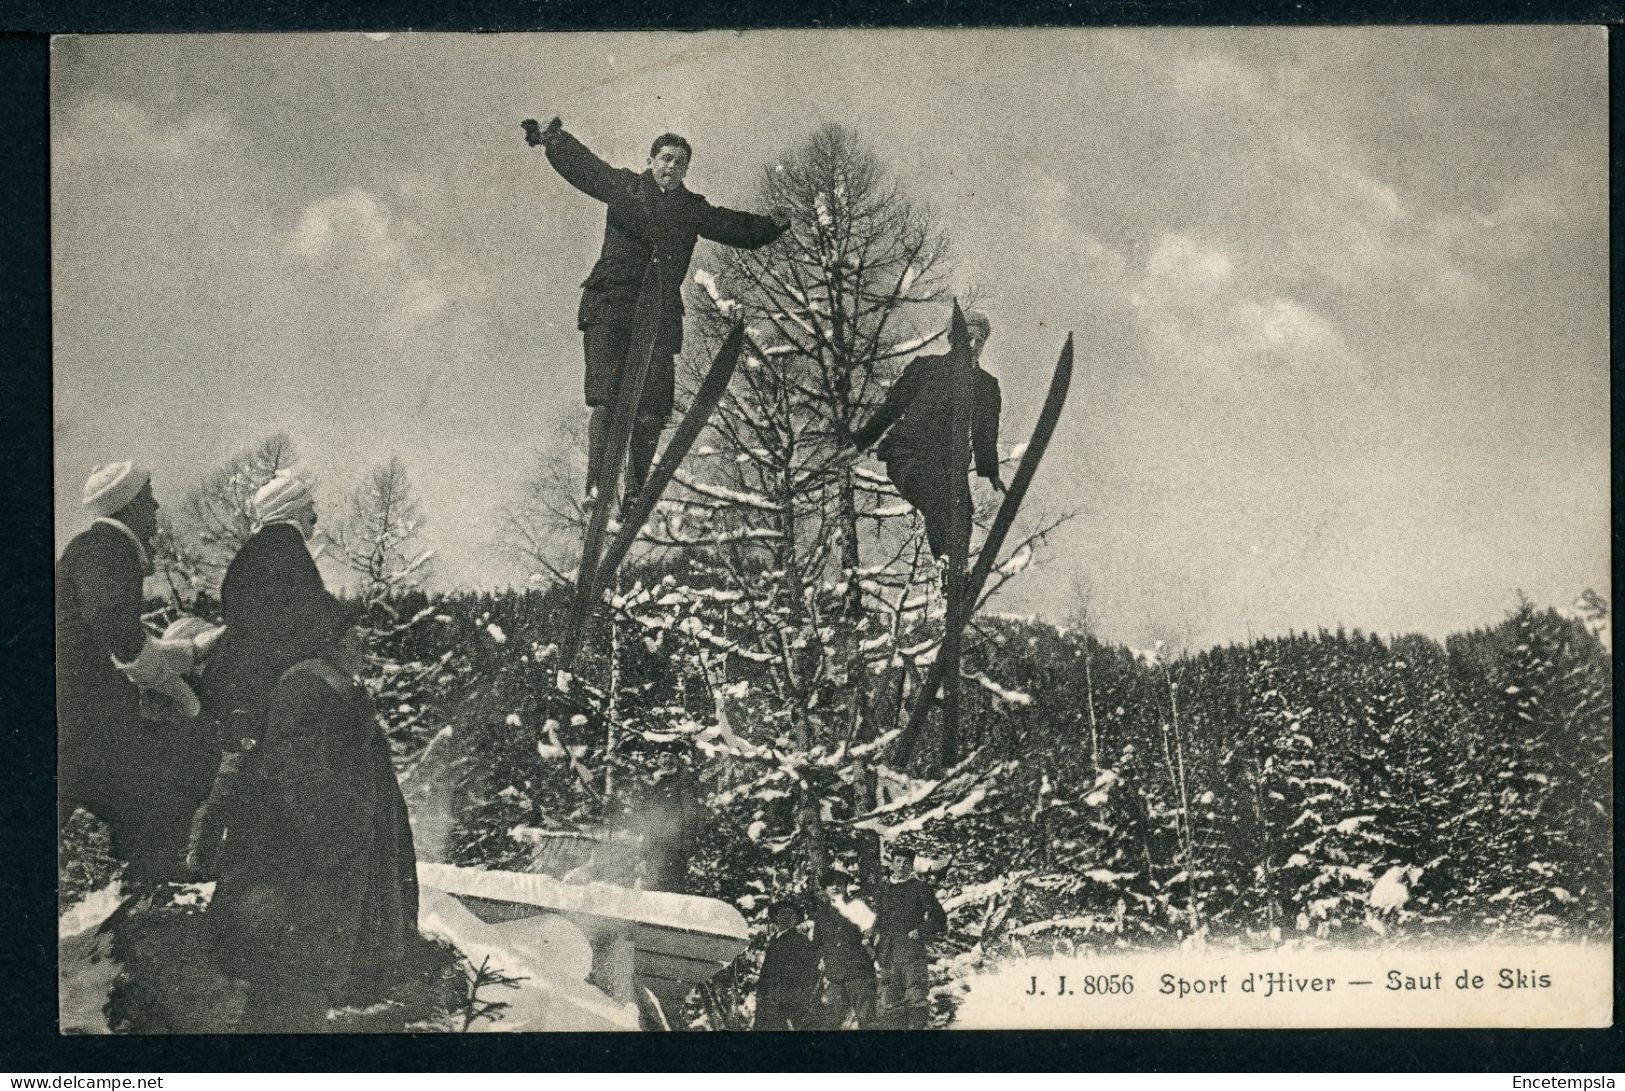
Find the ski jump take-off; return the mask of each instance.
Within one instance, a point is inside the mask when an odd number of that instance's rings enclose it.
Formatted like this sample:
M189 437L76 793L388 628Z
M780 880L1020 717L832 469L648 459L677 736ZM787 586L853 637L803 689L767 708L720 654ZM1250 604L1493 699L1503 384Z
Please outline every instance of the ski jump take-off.
M715 206L683 185L693 150L683 137L667 132L654 139L644 172L611 167L563 128L557 116L544 128L532 119L522 123L529 145L544 147L549 163L570 185L607 206L601 254L584 283L577 319L584 341L586 401L590 409L587 479L588 525L576 578L577 592L561 665L568 670L582 641L590 613L666 483L721 396L736 361L743 334L731 335L657 470L657 481L648 478L660 436L673 411L676 358L683 341L682 285L698 238L750 250L772 243L790 226L782 211L770 217ZM601 558L602 539L624 466L627 476L620 531L608 554Z

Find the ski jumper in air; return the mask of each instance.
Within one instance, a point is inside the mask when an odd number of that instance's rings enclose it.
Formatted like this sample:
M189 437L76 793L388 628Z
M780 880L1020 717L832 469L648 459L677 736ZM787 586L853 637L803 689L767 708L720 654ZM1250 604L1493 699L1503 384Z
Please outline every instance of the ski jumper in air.
M672 413L674 396L674 358L683 343L683 306L681 289L696 242L702 238L737 248L756 249L774 241L788 228L788 217L772 218L716 206L683 186L692 151L684 138L668 133L654 139L646 167L641 173L607 165L554 119L545 130L527 122L527 141L544 147L549 163L570 185L607 206L602 251L583 287L577 318L584 342L586 403L591 409L589 428L588 499L600 476L617 388L630 354L647 347L650 357L632 431L628 464L627 497L634 497L643 487L662 432ZM635 312L650 263L659 264L660 315L652 346L632 345Z
M952 421L958 378L951 353L918 357L905 368L872 418L852 436L853 446L864 451L879 441L878 456L886 463L890 483L924 518L928 544L935 558L948 556L957 493L959 514L967 534L971 509L966 467L953 465ZM1003 492L997 448L1001 399L999 380L976 365L972 371L971 448L976 472ZM987 317L972 311L964 317L972 358L978 361L992 327Z

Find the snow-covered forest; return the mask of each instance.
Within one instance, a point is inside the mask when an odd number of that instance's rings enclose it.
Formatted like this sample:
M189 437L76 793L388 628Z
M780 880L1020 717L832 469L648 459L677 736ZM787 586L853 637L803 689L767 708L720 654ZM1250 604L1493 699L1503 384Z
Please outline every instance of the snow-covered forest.
M1607 603L1590 592L1565 611L1527 601L1448 639L1321 630L1178 654L1123 646L1093 632L1082 600L1067 623L997 613L1000 587L1044 563L1046 542L1069 531L1066 512L1029 512L998 562L966 637L958 730L906 715L942 637L944 604L917 520L875 467L844 444L908 357L941 339L953 268L948 240L852 132L829 126L762 170L759 202L794 211L789 238L764 251L701 251L689 295L689 363L704 362L732 319L747 323L747 354L715 419L655 513L572 671L559 670L582 490L568 465L544 467L525 495L501 503L506 542L536 575L530 589L491 593L424 589L434 559L422 548L407 459L386 461L347 498L323 493L329 556L370 605L370 691L395 752L422 859L704 894L737 906L758 937L734 965L689 1000L693 1027L747 1027L770 902L808 898L829 866L868 886L880 882L883 843L913 846L950 919L936 952L933 1021L950 1024L959 979L1008 954L1172 944L1388 944L1461 936L1537 941L1611 935L1612 722ZM246 498L294 457L293 438L277 434L201 481L163 541L155 627L182 610L209 615L223 563L251 530ZM68 904L108 878L92 827L81 825L62 866ZM1001 455L1017 461L1030 421L1006 420Z

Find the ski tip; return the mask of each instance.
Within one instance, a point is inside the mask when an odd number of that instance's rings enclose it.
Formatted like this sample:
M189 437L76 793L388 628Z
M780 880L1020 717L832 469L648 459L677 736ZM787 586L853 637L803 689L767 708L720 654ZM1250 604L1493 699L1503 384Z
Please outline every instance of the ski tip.
M963 312L956 297L952 302L952 308L949 337L950 351L968 346L969 340L968 329Z

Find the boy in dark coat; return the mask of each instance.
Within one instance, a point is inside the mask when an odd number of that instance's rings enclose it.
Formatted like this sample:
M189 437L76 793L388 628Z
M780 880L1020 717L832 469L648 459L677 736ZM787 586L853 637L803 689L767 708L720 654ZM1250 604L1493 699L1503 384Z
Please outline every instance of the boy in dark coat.
M588 479L589 499L598 476L622 368L627 361L635 310L646 271L654 261L660 273L661 317L632 434L626 491L629 498L640 492L674 403L674 358L683 342L682 284L699 237L737 248L756 249L774 241L788 228L788 217L780 213L771 218L711 205L705 198L686 189L683 183L693 150L684 138L667 132L654 140L644 172L610 167L561 126L556 116L544 130L533 119L524 123L529 144L544 146L549 163L570 185L607 206L602 252L584 284L577 320L584 339L586 403L590 407Z
M194 651L190 641L157 641L142 624L143 582L152 569L147 549L157 533L157 506L147 473L125 461L98 467L85 484L83 506L96 517L91 526L70 541L57 564L55 594L57 651L59 824L81 805L109 826L114 855L126 861L125 879L141 883L181 880L189 817L206 792L217 754L209 726L199 721L155 722L141 716L141 690L173 682L193 665Z
M891 1029L924 1029L928 1021L930 955L925 943L945 930L946 914L929 886L914 875L915 854L909 849L893 848L891 880L878 895L872 940L879 966L879 1004L881 1017Z
M876 983L874 962L863 942L862 929L842 912L847 886L846 876L832 870L825 873L821 882L823 898L813 912L813 941L818 952L824 984L822 1003L824 1029L840 1029L853 1019L861 1029L873 1025L876 1003Z
M769 911L775 933L767 946L756 988L756 1002L753 1030L808 1029L817 991L819 955L816 946L798 929L802 917L796 906L788 902L778 902Z
M917 357L905 368L870 421L851 436L851 443L862 451L881 441L877 452L887 465L888 477L901 496L920 512L924 520L928 543L934 557L943 558L949 551L955 499L959 500L960 519L968 535L971 510L970 495L964 467L951 465L953 407L959 379L951 353ZM978 366L973 369L971 448L976 472L1003 492L997 448L1001 399L998 380ZM978 361L992 327L986 316L973 310L964 317L973 359Z
M220 878L207 915L221 969L248 982L248 997L239 1029L252 1032L319 1032L327 1028L327 1013L334 1004L375 1002L388 989L416 942L418 902L413 838L386 741L376 723L370 699L352 676L364 663L358 634L351 628L360 610L323 593L299 600L285 615L286 626L265 642L281 672L269 698L267 727L241 777L220 858Z

